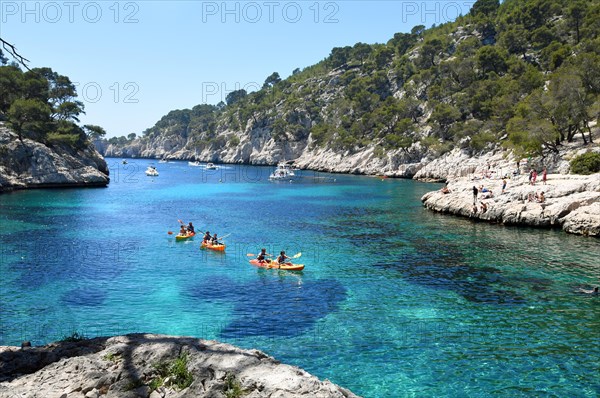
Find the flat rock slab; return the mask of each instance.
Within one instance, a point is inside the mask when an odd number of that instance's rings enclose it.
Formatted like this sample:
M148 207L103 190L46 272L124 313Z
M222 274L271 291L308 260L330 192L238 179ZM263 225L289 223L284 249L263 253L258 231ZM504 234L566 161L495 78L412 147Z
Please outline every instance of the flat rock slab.
M283 364L259 350L244 350L228 344L194 338L149 334L131 334L107 338L97 338L75 342L60 342L41 347L22 348L14 347L0 347L0 398L33 397L56 398L148 398L225 397L233 379L247 397L270 397L353 398L357 396L351 392L326 380L322 381L300 368ZM168 381L158 388L151 383L159 377L157 365L171 362L182 355L187 355L187 368L194 378L188 388L179 389Z
M522 175L512 179L507 179L506 190L502 194L502 180L498 178L486 178L480 179L460 178L449 181L448 185L449 193L445 193L440 190L427 193L421 199L425 207L434 211L489 221L498 223L539 227L561 227L565 232L596 237L600 236L600 172L589 176L549 174L546 186L539 181L534 185L530 184L527 177ZM475 202L476 212L474 208L473 186L486 189L492 193L479 193ZM541 203L534 198L543 192L546 199ZM483 212L482 204L488 208Z

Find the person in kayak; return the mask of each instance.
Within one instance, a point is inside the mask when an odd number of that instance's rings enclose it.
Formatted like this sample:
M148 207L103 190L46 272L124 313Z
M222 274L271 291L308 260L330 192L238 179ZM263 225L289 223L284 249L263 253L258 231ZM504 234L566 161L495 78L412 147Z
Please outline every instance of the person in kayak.
M212 238L209 232L210 231L206 231L206 232L203 238L203 243L207 244Z
M285 253L285 251L281 251L279 256L277 257L276 262L280 264L286 263L285 262L286 259L291 259Z
M262 248L260 253L258 254L257 259L260 262L270 262L272 261L268 258L266 257L271 257L271 255L267 253L265 248Z
M188 232L191 234L195 234L195 230L193 225L190 221L187 227Z
M216 232L212 237L211 241L211 245L215 246L216 245L222 245L222 243L218 241L218 237Z
M179 232L179 236L187 236L187 231L184 225L181 225L181 228Z

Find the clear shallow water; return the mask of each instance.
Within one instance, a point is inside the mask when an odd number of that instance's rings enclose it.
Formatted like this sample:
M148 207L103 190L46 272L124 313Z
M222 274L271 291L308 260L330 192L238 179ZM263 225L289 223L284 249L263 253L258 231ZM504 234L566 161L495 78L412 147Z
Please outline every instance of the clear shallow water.
M410 181L304 172L300 182L271 183L266 180L272 168L229 166L212 172L185 163L157 164L161 176L153 179L142 174L149 161L136 159L123 166L118 159L109 159L112 182L108 188L27 191L0 195L0 344L18 344L24 339L40 345L77 332L90 336L140 332L156 332L223 340L247 348L253 347L342 385L365 397L517 397L522 396L597 397L600 391L599 298L576 293L577 288L597 285L600 276L599 241L548 230L510 228L434 214L422 208L419 197L438 186ZM200 241L176 242L166 231L178 231L178 219L193 221L197 229L230 234L226 254L198 250ZM307 266L302 273L259 269L248 264L246 253L253 253L265 246L271 254L284 248L289 255L302 252L301 262Z

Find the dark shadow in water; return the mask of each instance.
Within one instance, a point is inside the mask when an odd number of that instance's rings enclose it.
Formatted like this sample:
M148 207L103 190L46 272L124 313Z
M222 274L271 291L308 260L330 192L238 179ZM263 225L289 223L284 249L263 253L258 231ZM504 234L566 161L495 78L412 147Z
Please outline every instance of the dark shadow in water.
M62 302L70 306L91 306L89 307L99 306L103 304L107 296L106 291L97 288L89 287L84 288L79 288L73 289L63 295Z
M525 299L511 291L494 287L499 283L503 283L504 279L499 270L492 267L477 267L436 259L427 260L416 256L408 256L398 261L374 264L374 266L383 267L395 270L401 274L403 279L410 283L421 285L429 289L438 289L451 290L461 295L470 302L501 305L519 305L525 303Z
M251 336L268 336L272 337L283 336L288 337L297 336L312 328L315 322L333 312L337 309L338 304L346 298L346 290L339 282L330 279L320 280L301 280L289 275L278 278L274 271L269 270L267 275L247 283L238 283L228 278L212 278L194 285L188 289L189 296L195 299L204 301L213 300L226 300L234 303L233 319L220 333L219 337L229 339Z
M43 234L29 235L22 233L15 234L19 244L15 245L14 256L22 258L9 266L19 273L19 277L15 280L16 284L26 290L35 289L58 280L88 280L96 282L109 281L113 280L126 270L130 269L137 259L139 244L133 241L122 241L124 242L86 239L71 240L63 237L59 231L47 231Z

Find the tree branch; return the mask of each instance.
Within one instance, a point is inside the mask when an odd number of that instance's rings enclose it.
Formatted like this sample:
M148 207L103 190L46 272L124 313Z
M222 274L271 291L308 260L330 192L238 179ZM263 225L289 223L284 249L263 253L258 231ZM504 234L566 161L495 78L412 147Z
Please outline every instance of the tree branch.
M15 46L9 43L0 37L0 41L2 44L3 49L9 54L19 63L25 68L29 71L31 71L31 69L27 66L26 62L31 62L18 53Z

